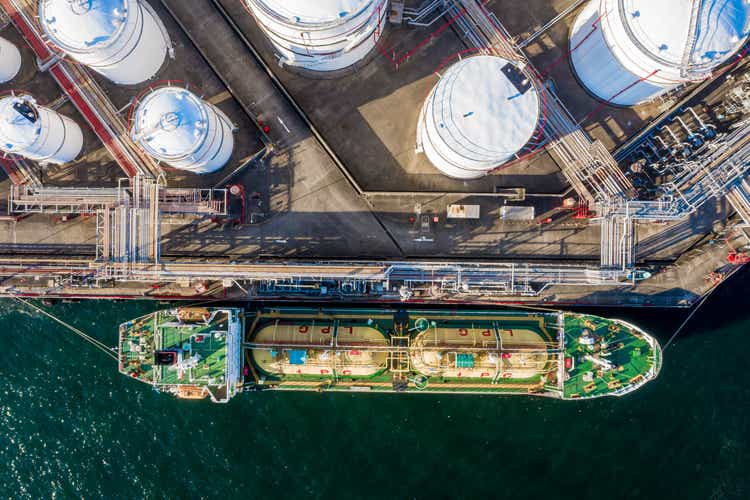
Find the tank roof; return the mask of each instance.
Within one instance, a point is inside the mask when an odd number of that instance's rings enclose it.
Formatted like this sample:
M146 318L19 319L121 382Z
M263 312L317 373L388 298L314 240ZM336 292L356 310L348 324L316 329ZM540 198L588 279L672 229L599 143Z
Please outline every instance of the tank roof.
M30 96L6 96L0 100L0 141L2 141L2 149L6 151L11 152L22 149L32 144L39 136L41 129L41 123L39 120L33 121L27 118L13 107L17 104L28 104L33 108L37 102Z
M697 0L694 25L692 19L695 0L618 0L618 6L634 41L641 45L657 59L670 65L681 66L684 62L691 66L714 65L724 61L739 49L747 36L750 23L750 4L745 0ZM689 58L685 59L686 50L689 51Z
M351 17L363 11L371 4L374 0L318 0L314 1L306 0L255 0L259 5L276 14L301 23L321 23L334 22L338 20Z
M503 68L512 63L505 59L493 56L476 56L458 62L447 71L436 88L433 118L438 126L438 134L454 151L470 158L487 155L500 157L518 152L530 139L536 128L540 111L538 92L533 86L522 94L504 72Z
M39 7L39 15L40 21L45 31L54 43L64 49L76 51L88 51L101 46L107 46L121 31L129 14L133 0L40 0Z
M141 99L136 108L133 127L133 136L147 151L160 158L180 157L191 153L198 149L207 135L207 114L205 106L201 99L187 89L175 87L162 87L151 92Z

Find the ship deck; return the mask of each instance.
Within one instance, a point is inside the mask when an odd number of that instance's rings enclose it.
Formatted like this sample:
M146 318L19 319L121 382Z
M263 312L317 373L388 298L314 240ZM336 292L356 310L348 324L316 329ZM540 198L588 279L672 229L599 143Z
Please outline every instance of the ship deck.
M609 320L598 316L566 314L565 329L566 358L573 364L568 371L569 376L564 385L564 397L569 399L592 397L609 393L617 394L621 391L628 392L625 388L638 386L646 381L649 373L658 374L661 363L661 353L654 340L641 332L634 326L621 321ZM595 347L592 354L580 341L580 333L584 330L588 330L596 337L604 340L607 346L611 347L611 351L600 347L598 352ZM599 358L610 362L618 368L606 371L592 355L601 354L605 351Z
M123 324L120 328L120 371L126 375L159 388L175 391L182 397L195 398L210 395L215 399L225 399L227 395L227 381L232 382L231 364L232 343L235 339L233 333L239 330L238 310L220 309L183 308L156 312Z
M529 393L570 399L625 394L657 375L660 362L658 344L632 325L599 317L553 312L483 311L474 312L357 310L264 309L256 312L247 333L246 363L252 372L257 387L287 390L333 390L356 391ZM580 338L587 335L596 342L585 346Z

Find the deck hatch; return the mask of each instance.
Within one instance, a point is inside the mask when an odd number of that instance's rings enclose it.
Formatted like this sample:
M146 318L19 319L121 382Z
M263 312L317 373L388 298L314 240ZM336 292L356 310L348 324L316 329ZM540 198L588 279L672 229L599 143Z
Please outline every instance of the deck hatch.
M474 368L474 364L475 359L473 353L456 353L456 368Z
M304 350L289 350L289 363L292 365L304 365L307 360L307 352Z

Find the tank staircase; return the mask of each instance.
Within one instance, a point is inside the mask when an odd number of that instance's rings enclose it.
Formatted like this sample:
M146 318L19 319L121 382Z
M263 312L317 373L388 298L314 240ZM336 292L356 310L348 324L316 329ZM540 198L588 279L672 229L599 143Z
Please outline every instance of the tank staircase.
M707 26L708 16L709 9L703 9L703 0L692 0L690 16L690 21L688 35L683 51L681 63L680 73L683 78L690 79L693 75L691 69L691 60L693 56L699 36L699 26Z
M36 172L34 167L25 159L19 156L13 155L2 155L0 158L0 166L4 171L13 184L20 185L37 186L41 186L42 183Z

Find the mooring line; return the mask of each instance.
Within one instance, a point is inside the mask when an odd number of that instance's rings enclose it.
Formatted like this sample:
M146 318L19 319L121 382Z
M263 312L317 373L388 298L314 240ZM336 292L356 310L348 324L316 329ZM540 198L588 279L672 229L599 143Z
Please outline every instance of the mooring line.
M118 356L108 346L73 326L58 318L45 310L22 298L18 297L13 297L18 301L35 310L67 328L103 352L116 361L119 361Z
M710 296L719 286L719 283L710 290L696 306L691 312L688 316L678 328L663 347L662 352L666 351L666 349L670 346L672 342L687 324L694 315L700 308Z

